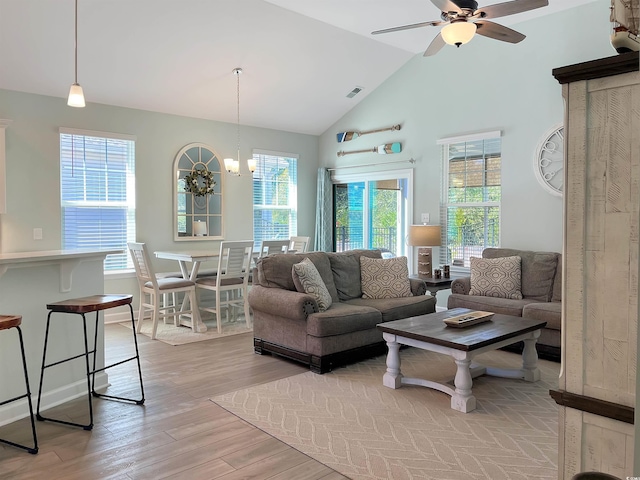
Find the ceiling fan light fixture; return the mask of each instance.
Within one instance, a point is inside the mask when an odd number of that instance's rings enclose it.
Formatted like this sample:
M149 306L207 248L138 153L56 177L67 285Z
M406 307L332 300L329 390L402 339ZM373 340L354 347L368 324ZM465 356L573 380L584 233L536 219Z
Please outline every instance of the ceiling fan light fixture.
M476 32L477 26L472 22L461 21L452 23L444 27L441 31L441 35L446 44L459 46L467 43L472 39Z

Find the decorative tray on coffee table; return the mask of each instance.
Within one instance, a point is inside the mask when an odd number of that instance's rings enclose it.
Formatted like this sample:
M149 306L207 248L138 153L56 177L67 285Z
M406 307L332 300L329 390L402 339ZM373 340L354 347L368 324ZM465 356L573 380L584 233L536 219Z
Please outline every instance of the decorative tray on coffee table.
M473 311L460 315L451 317L444 319L444 323L448 326L459 328L465 327L488 321L492 318L494 314L493 312L479 311Z

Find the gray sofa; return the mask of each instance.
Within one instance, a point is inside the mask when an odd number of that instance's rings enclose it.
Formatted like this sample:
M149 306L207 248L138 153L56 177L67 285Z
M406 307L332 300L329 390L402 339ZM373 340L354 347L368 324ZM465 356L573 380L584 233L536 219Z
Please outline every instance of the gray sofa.
M557 361L560 359L561 334L561 272L562 258L561 254L553 252L540 252L501 248L489 248L484 250L482 254L482 258L494 258L512 256L521 256L521 289L523 298L519 300L483 296L469 295L471 283L469 277L458 278L452 282L451 293L448 299L448 309L462 307L477 310L490 311L496 313L543 320L548 323L542 331L537 343L537 350L541 357ZM510 350L519 350L522 346L516 345Z
M362 298L360 271L360 256L382 259L380 250L352 250L338 253L316 252L268 255L257 260L248 300L253 313L254 337L254 349L257 354L272 353L307 364L313 372L324 373L338 366L386 353L386 346L376 325L383 322L434 312L436 302L434 297L425 294L426 288L422 280L410 279L413 296L400 298L378 299ZM296 291L292 275L292 266L308 257L318 270L332 298L332 304L326 311L320 312L313 296Z

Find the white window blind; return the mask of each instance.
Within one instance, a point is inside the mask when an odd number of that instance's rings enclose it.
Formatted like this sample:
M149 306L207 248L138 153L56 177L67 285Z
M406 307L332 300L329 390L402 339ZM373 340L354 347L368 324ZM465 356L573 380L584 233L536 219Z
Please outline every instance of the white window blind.
M492 134L480 134L467 137L457 137L437 142L443 145L443 196L441 205L441 220L443 228L443 243L440 252L440 262L455 267L470 267L470 256L480 257L484 248L500 246L501 166L501 143L500 132L489 132Z
M270 154L261 152L253 154L253 158L257 161L257 168L253 175L253 211L254 241L257 248L262 240L285 239L297 235L297 156L284 154Z
M116 138L110 133L108 137L95 135L70 133L61 129L60 138L61 203L62 219L62 244L64 249L123 249L123 254L107 255L105 262L105 270L109 271L133 268L127 249L127 241L135 241L135 142L128 138Z

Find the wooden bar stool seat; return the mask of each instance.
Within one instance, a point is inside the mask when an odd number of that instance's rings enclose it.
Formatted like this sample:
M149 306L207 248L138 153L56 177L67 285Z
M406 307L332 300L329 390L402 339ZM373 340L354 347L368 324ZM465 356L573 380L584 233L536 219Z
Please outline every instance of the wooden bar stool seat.
M65 300L49 304L45 307L49 310L46 328L36 414L36 418L41 421L50 421L68 425L81 427L86 430L91 430L93 426L93 416L92 397L96 397L131 402L141 406L145 400L139 353L132 304L133 295L105 294ZM85 357L89 411L89 424L82 424L44 417L40 413L42 390L45 370L52 367L77 359ZM96 348L98 340L99 312L124 305L129 307L135 351L135 355L131 357L101 368L96 368ZM53 313L73 314L80 315L82 319L84 339L84 352L64 359L47 364L46 359L51 318ZM139 399L135 399L102 394L95 391L95 374L113 367L133 360L137 362L141 396ZM92 349L89 349L87 330L87 323L85 314L95 311L95 335ZM90 369L89 354L93 354L93 367Z
M25 383L26 387L26 393L22 395L0 402L0 406L19 400L26 398L28 403L33 437L33 447L31 447L3 439L0 439L0 442L25 450L32 454L36 454L38 450L37 436L32 405L31 394L28 377L26 360L22 332L20 327L22 319L21 315L0 315L0 331L14 328L17 330L20 344Z

